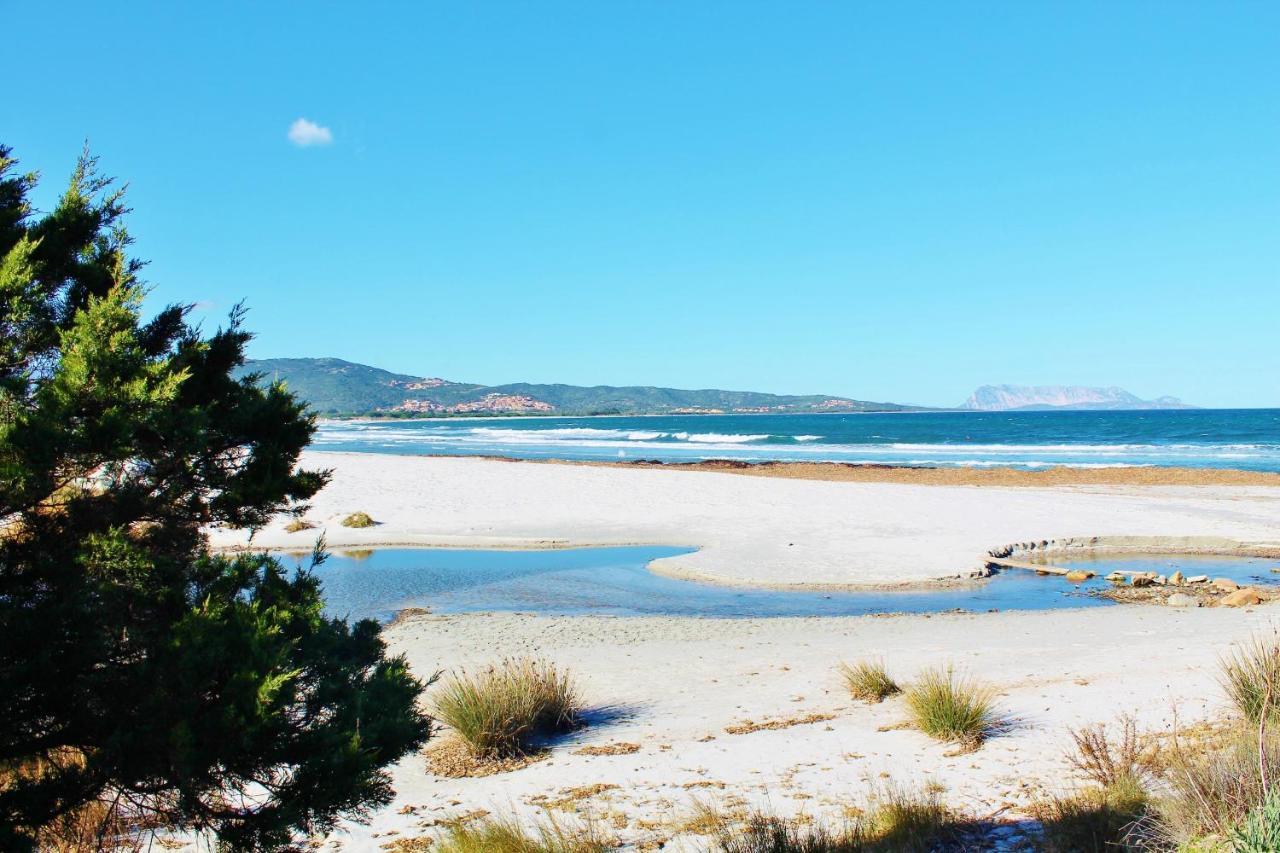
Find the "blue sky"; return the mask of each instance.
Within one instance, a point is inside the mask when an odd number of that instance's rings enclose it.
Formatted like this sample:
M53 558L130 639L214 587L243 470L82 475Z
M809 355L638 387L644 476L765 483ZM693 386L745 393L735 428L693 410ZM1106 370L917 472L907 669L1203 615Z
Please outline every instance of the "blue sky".
M196 301L212 327L238 299L249 304L255 356L332 355L404 372L494 383L525 380L835 393L876 400L955 405L980 383L1118 384L1146 397L1170 393L1202 405L1280 406L1280 3L910 3L592 2L354 4L6 3L11 78L0 112L0 137L47 179L39 202L48 206L86 136L108 172L129 181L133 230L157 302Z

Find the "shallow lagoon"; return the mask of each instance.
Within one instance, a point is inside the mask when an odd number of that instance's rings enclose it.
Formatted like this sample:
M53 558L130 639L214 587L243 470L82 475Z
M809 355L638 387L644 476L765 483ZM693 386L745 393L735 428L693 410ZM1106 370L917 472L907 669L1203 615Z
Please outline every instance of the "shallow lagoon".
M519 551L392 548L336 552L316 571L324 586L330 614L387 620L404 607L428 608L437 613L515 611L548 615L658 615L723 617L839 616L884 613L925 613L955 610L1034 610L1108 606L1113 602L1087 593L1108 586L1100 579L1076 585L1055 577L1017 570L1003 571L987 581L932 590L817 592L730 587L662 577L645 568L651 560L687 553L688 549L665 547L618 547ZM1243 583L1270 582L1277 577L1268 571L1277 561L1219 557L1128 557L1057 561L1058 565L1087 567L1102 574L1117 569L1167 573L1178 567L1187 575L1229 576Z

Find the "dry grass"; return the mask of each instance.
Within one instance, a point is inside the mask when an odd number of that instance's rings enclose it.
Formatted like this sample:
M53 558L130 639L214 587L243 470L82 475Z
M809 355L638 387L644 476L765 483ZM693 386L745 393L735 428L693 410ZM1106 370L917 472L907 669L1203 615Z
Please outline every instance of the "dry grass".
M291 533L295 533L310 529L313 529L317 526L311 522L301 518L296 518L285 525L285 532Z
M759 812L740 815L708 813L703 816L703 823L714 836L714 849L720 853L870 853L905 853L934 850L954 841L969 824L941 803L937 791L914 792L890 786L873 796L866 811L853 809L845 824L836 828L803 817L789 820Z
M881 702L886 698L901 692L901 688L887 673L882 661L862 661L852 665L841 663L839 669L850 694L854 699L871 702Z
M976 748L997 727L997 719L994 709L994 690L971 679L958 676L951 667L925 670L905 691L907 707L913 724L922 731L934 738L958 743L967 748Z
M541 795L528 800L532 804L548 810L578 811L580 803L602 794L619 788L618 784L608 783L595 783L589 785L577 786L563 789L555 796Z
M607 837L591 822L567 826L550 815L532 829L527 829L514 819L489 818L476 822L451 827L441 836L433 849L439 853L605 853L616 848L616 843Z
M1166 757L1168 768L1164 777L1170 793L1155 802L1153 832L1175 850L1190 847L1207 837L1228 838L1265 799L1268 786L1275 786L1280 779L1280 737L1265 732L1260 741L1258 731L1242 725L1221 747L1207 751L1186 748L1175 741L1172 750Z
M1280 719L1280 637L1273 635L1269 637L1257 636L1223 657L1220 662L1222 685L1228 696L1247 720L1257 723L1265 712L1271 723Z
M1135 720L1130 716L1122 716L1119 722L1119 736L1112 739L1104 723L1071 730L1074 748L1066 757L1067 763L1086 778L1103 788L1112 788L1130 782L1141 784L1150 778L1156 759L1156 749L1151 739L1140 734Z
M605 756L628 755L639 752L641 748L639 744L627 742L617 742L604 745L588 745L573 751L573 755L594 756Z
M723 730L727 733L737 735L766 730L778 730L800 725L804 725L828 721L835 718L835 714L825 713L811 713L783 718L775 718L758 722L750 720L728 726Z
M424 753L428 769L435 775L446 778L480 778L515 771L549 758L551 754L549 750L531 750L519 755L507 756L476 756L462 738L448 736L440 738L432 738Z
M358 511L350 514L341 520L341 525L350 528L367 528L375 526L376 522L366 513L362 511Z
M480 758L505 758L528 754L533 739L573 730L581 723L582 703L569 673L544 660L526 658L507 660L473 675L461 673L450 676L434 695L434 716L449 726L466 745L473 756Z
M158 825L154 819L128 806L122 798L106 792L101 796L63 814L36 830L32 836L36 849L50 853L80 853L90 851L107 851L111 853L134 853L147 847ZM0 792L5 792L24 781L32 781L48 776L58 776L71 769L83 766L83 756L77 750L64 749L44 757L23 761L16 765L0 766Z
M1130 776L1107 786L1087 789L1069 797L1056 797L1039 805L1035 811L1043 827L1042 846L1046 853L1100 853L1125 849L1136 839L1140 821L1148 805L1148 797L1142 786Z

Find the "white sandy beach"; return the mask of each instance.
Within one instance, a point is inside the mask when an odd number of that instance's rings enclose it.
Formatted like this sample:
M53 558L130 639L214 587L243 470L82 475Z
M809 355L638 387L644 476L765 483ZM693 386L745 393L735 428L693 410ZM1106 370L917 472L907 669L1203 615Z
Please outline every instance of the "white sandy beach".
M970 814L1019 821L1037 797L1075 785L1061 759L1068 728L1132 713L1152 730L1216 717L1226 710L1214 664L1229 646L1272 624L1278 606L1181 610L1147 604L1069 611L918 616L718 620L673 618L543 617L516 614L414 615L388 628L387 639L420 676L519 654L538 654L574 670L589 704L600 711L594 724L555 745L549 759L512 772L474 779L436 778L421 755L404 760L395 770L396 801L365 826L351 826L323 842L328 849L369 850L431 833L440 821L474 812L540 814L539 798L556 798L575 786L617 785L576 803L622 841L639 844L675 837L673 849L700 849L705 842L672 829L697 801L760 803L782 814L800 813L837 820L887 779L906 785L941 784L946 801ZM489 460L308 453L304 465L334 468L334 478L306 516L322 527L289 535L277 524L259 534L257 545L305 548L322 529L332 546L396 544L508 547L644 543L697 546L699 551L667 561L661 570L725 583L852 586L912 583L969 573L989 548L1016 541L1093 536L1218 537L1252 543L1280 543L1280 488L1230 486L997 488L826 482L748 477L703 472L525 464ZM879 731L904 719L899 699L864 706L844 694L835 669L839 661L882 657L892 674L905 681L926 666L951 664L996 686L1010 730L963 756L913 730ZM813 713L832 719L778 730L729 735L726 726ZM638 743L634 755L574 755L583 744ZM341 528L336 520L359 509L381 522L366 531ZM244 540L220 531L214 543L228 547Z
M307 518L319 524L331 547L399 544L467 547L534 547L641 544L694 546L697 552L660 561L652 567L663 573L722 583L776 586L869 586L904 584L972 573L988 549L1013 542L1096 536L1221 537L1237 541L1280 545L1280 489L1251 486L1142 487L1086 486L1044 488L956 487L757 478L707 472L534 464L478 459L309 452L303 465L334 469L333 482L317 496ZM281 521L258 534L256 545L308 548L319 529L287 534ZM371 529L353 530L337 524L343 516L360 509L380 523ZM225 546L245 541L240 533L218 532L213 543Z

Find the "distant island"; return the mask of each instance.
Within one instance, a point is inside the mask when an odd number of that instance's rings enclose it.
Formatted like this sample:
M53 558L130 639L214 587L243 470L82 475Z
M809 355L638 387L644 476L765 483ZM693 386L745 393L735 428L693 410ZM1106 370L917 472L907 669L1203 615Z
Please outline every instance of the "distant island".
M379 368L332 358L280 358L249 361L239 374L260 373L269 381L282 380L317 412L326 415L374 415L390 417L443 417L463 415L538 415L788 413L836 413L929 411L924 407L857 400L831 395L779 395L757 392L710 389L688 390L647 386L590 386L519 383L494 386L393 373Z
M1121 388L1113 387L986 385L977 389L960 407L965 410L980 411L1042 410L1114 410L1181 409L1195 408L1174 397L1165 396L1150 400L1144 400Z

